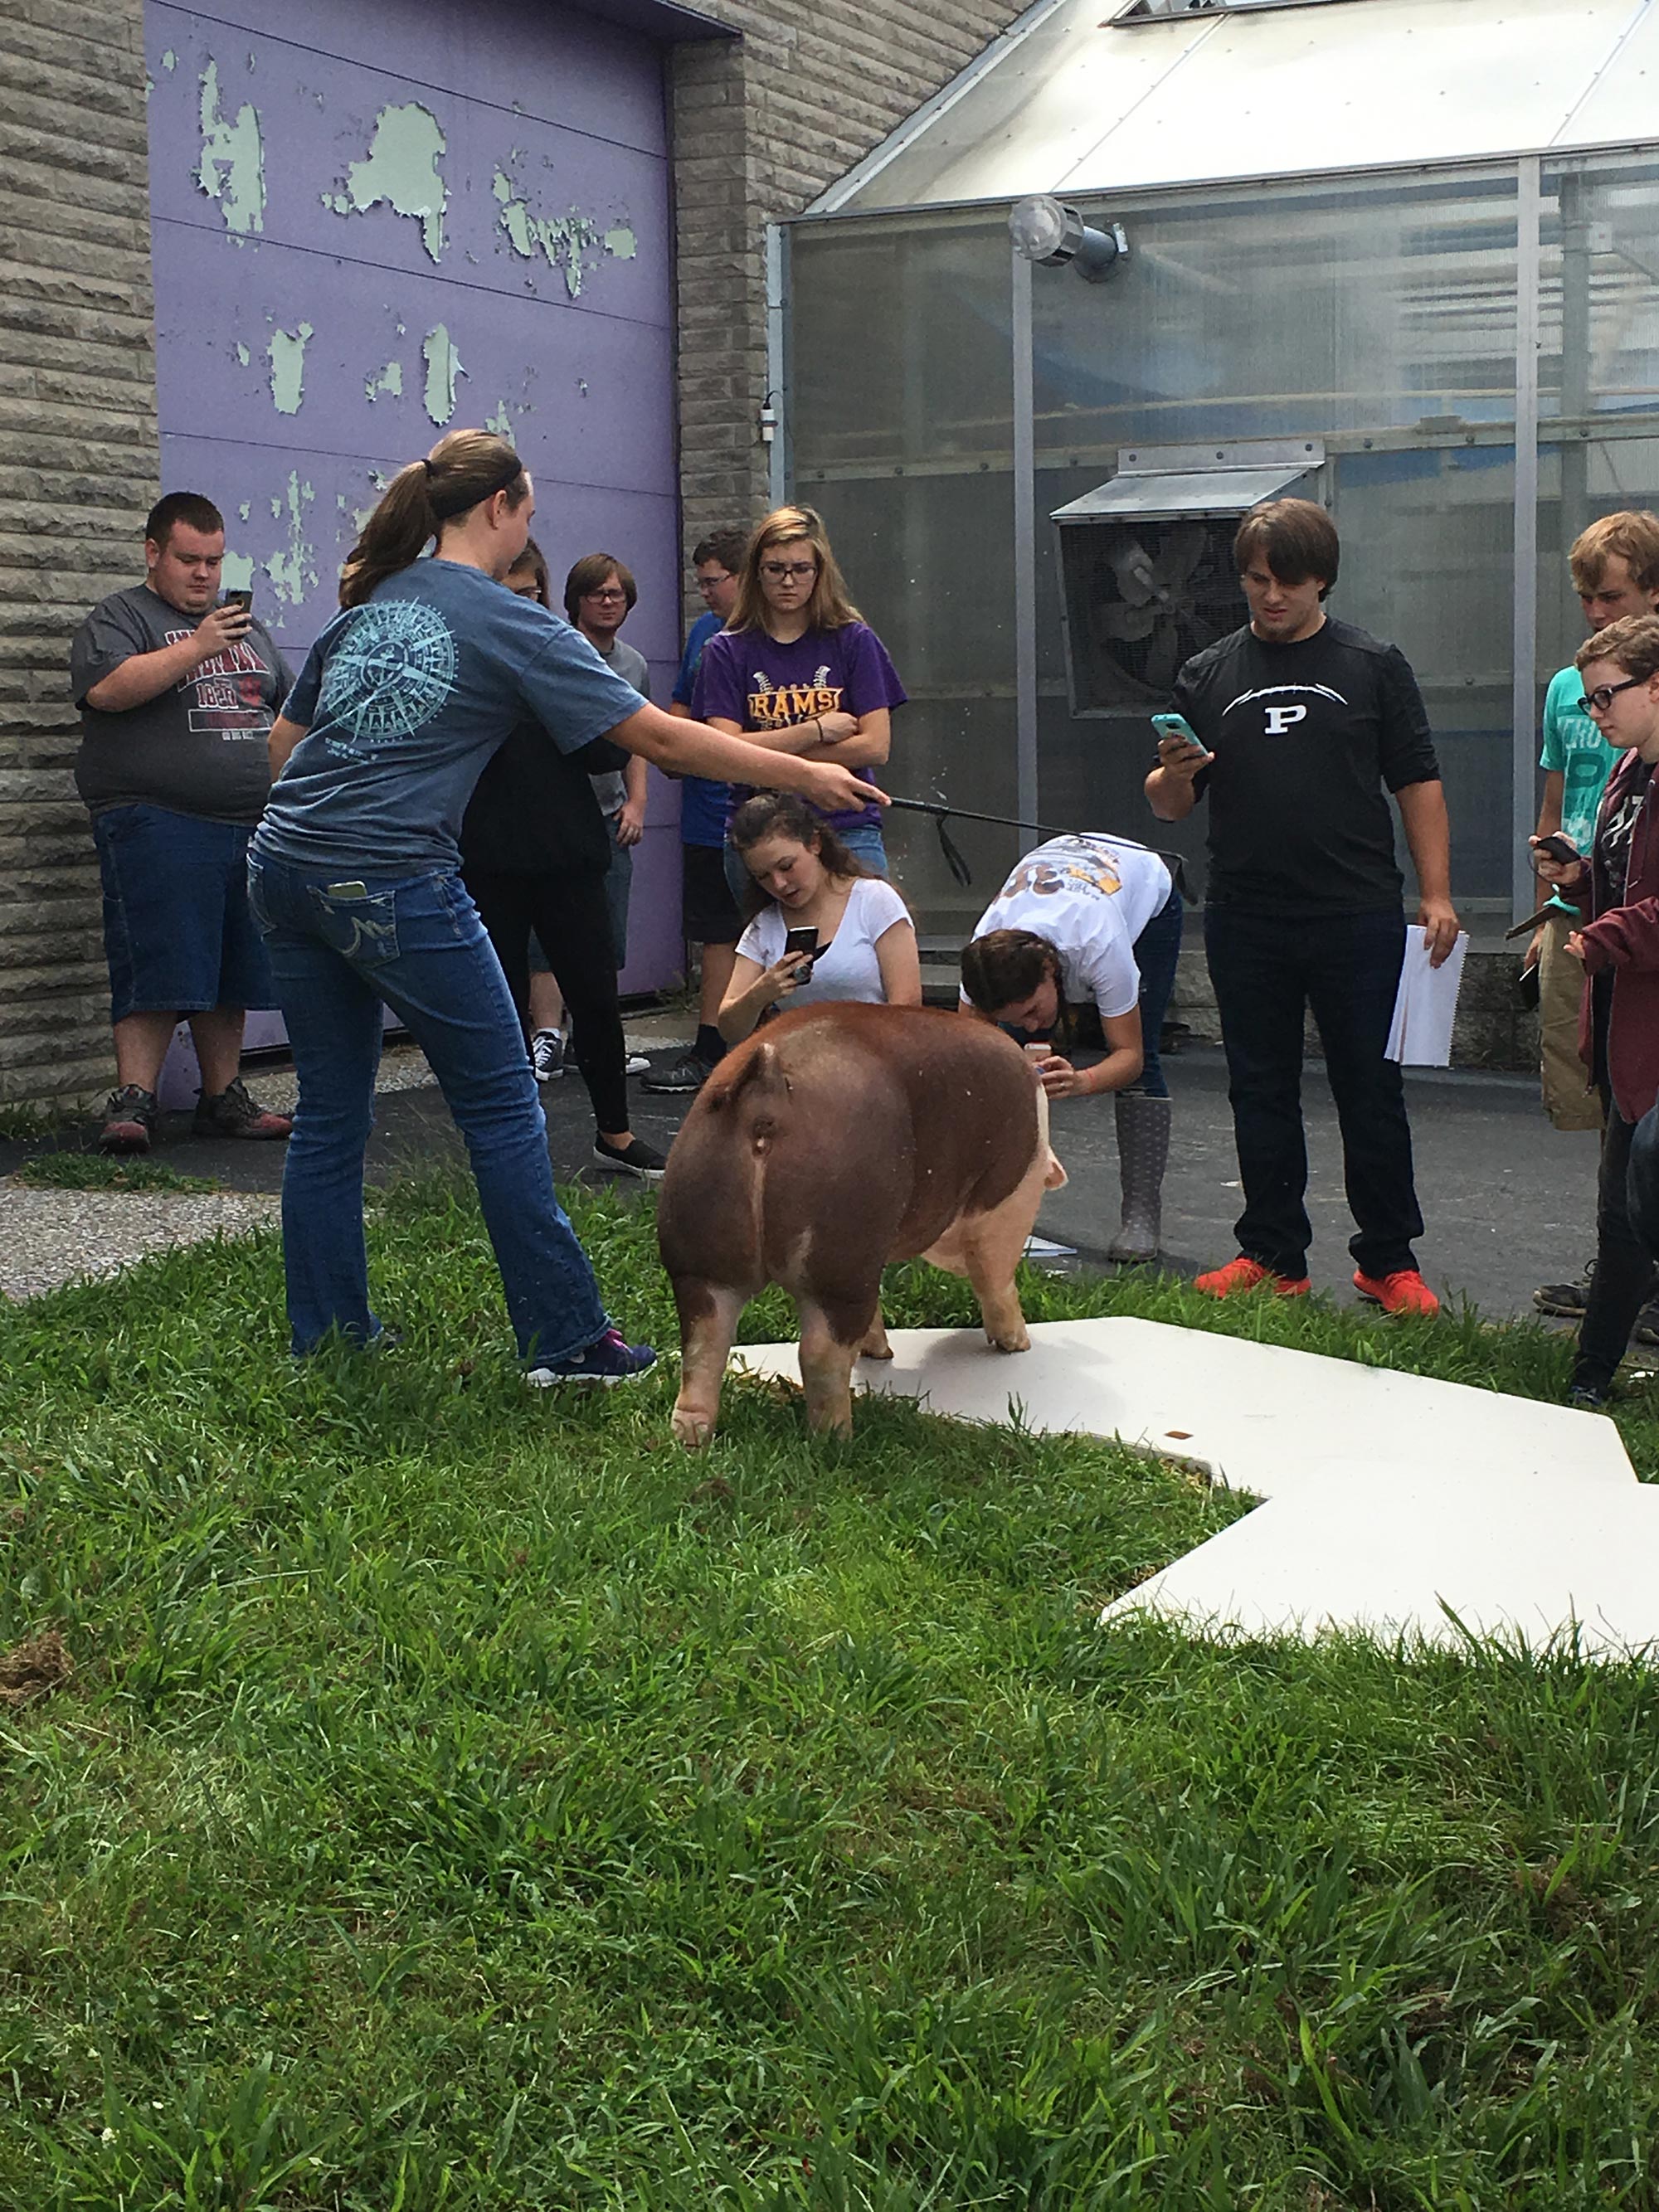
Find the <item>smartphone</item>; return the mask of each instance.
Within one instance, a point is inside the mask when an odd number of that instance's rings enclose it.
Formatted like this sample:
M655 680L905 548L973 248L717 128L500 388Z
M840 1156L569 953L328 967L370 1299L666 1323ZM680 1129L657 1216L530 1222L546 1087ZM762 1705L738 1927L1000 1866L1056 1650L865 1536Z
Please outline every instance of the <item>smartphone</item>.
M1152 714L1150 720L1160 739L1170 738L1180 739L1210 758L1208 751L1183 715L1174 713Z
M1583 858L1569 839L1558 831L1539 839L1533 849L1563 865L1570 865Z
M816 927L791 927L787 931L784 947L784 957L805 956L810 964L818 951L819 933Z
M250 588L239 587L225 590L222 595L222 602L226 606L234 605L240 606L244 611L251 614L252 592Z

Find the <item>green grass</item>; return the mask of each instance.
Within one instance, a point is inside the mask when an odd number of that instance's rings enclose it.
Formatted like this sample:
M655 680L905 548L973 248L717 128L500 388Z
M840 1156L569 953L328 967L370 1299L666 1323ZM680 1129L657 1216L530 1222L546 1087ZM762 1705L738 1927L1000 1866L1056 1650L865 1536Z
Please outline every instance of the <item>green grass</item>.
M1659 2064L1659 1679L1478 1647L1455 1656L1346 1643L1215 1650L1149 1626L1103 1633L1097 1607L1238 1510L1112 1446L951 1428L897 1402L861 1404L851 1446L811 1443L787 1393L734 1388L715 1448L692 1460L666 1441L672 1378L571 1407L520 1386L478 1219L453 1185L397 1188L372 1230L379 1304L407 1335L393 1355L287 1364L273 1237L158 1256L126 1277L0 1312L0 1650L56 1625L76 1671L52 1698L0 1715L0 2206L28 2212L431 2208L1159 2208L1161 2212L1651 2206ZM1538 1328L1387 1322L1267 1301L1218 1310L1173 1284L1030 1281L1031 1317L1133 1311L1546 1396L1562 1387L1565 1348ZM673 1340L647 1214L599 1199L580 1226L628 1333ZM967 1320L966 1294L926 1269L902 1269L887 1303L894 1323ZM1644 1474L1659 1464L1659 1430L1638 1397L1620 1415ZM787 1329L771 1298L750 1314L750 1340Z
M185 1175L165 1162L139 1158L112 1158L96 1153L64 1151L36 1155L16 1170L21 1182L34 1188L126 1192L161 1191L196 1194L214 1193L222 1188L216 1180Z

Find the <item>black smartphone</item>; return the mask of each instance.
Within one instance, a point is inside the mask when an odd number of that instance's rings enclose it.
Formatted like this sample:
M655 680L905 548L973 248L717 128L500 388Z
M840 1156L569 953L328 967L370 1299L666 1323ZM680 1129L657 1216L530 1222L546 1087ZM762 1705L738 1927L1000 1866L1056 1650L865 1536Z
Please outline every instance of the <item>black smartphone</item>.
M1563 865L1570 865L1581 860L1582 856L1568 838L1559 831L1539 839L1533 849Z
M240 606L244 611L251 614L252 597L252 588L238 587L225 590L222 595L223 605Z
M810 964L818 951L819 933L816 927L802 926L787 930L784 948L784 957L805 956Z

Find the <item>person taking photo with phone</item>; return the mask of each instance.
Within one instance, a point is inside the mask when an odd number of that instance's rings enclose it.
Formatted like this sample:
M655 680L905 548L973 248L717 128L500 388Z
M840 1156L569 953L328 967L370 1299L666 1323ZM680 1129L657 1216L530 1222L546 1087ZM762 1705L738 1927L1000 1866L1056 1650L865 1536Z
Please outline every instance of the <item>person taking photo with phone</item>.
M341 576L342 610L316 642L270 738L276 782L248 858L249 900L270 955L300 1079L297 1112L283 1189L283 1256L293 1352L306 1355L333 1336L364 1346L382 1333L368 1301L362 1185L386 1006L392 1007L422 1048L464 1136L515 1336L531 1382L613 1383L645 1371L655 1354L626 1341L607 1318L590 1266L555 1195L544 1120L513 997L458 868L460 821L483 766L518 726L533 723L557 753L577 753L599 736L660 763L731 781L776 781L832 809L854 803L860 787L846 768L763 752L649 706L568 622L501 586L526 548L536 499L530 472L507 441L483 430L458 430L398 472L370 516Z
M1407 936L1388 795L1397 801L1419 882L1418 922L1433 965L1451 953L1460 929L1449 895L1449 834L1443 793L1421 694L1400 649L1328 614L1323 602L1338 579L1340 547L1335 525L1320 505L1287 497L1254 508L1243 518L1233 548L1249 621L1186 663L1176 678L1173 704L1196 738L1164 730L1145 789L1158 819L1183 820L1207 796L1209 868L1204 939L1225 1051L1244 1207L1236 1226L1238 1257L1194 1279L1199 1291L1220 1298L1264 1286L1280 1297L1308 1293L1307 1149L1300 1100L1304 1016L1310 1010L1322 1038L1341 1135L1357 1290L1390 1314L1430 1316L1439 1310L1412 1250L1422 1230L1401 1068L1385 1055Z
M1583 963L1579 1049L1601 1100L1605 1119L1598 1186L1597 1247L1570 1387L1572 1401L1593 1408L1606 1401L1639 1312L1654 1291L1659 1243L1659 818L1654 805L1655 770L1659 764L1659 615L1622 617L1589 639L1577 657L1584 691L1577 704L1619 757L1600 802L1588 855L1565 860L1548 837L1531 840L1539 879L1571 899L1586 919L1566 939L1565 951Z
M202 1074L192 1130L197 1136L285 1140L290 1121L259 1107L239 1077L246 1011L275 1005L273 975L246 905L246 852L270 788L267 738L293 673L244 593L220 595L226 530L218 507L196 493L170 492L154 506L144 526L144 581L106 597L79 626L70 649L70 690L82 724L76 784L90 812L103 889L104 937L111 988L117 1086L107 1102L100 1142L106 1153L146 1153L157 1131L160 1071L178 1024L188 1022Z
M747 926L738 941L731 981L719 1012L720 1034L729 1047L743 1040L773 1008L846 1000L914 1006L921 1005L919 948L913 922L898 891L872 872L809 806L790 793L766 793L748 799L733 817L731 835L748 874Z

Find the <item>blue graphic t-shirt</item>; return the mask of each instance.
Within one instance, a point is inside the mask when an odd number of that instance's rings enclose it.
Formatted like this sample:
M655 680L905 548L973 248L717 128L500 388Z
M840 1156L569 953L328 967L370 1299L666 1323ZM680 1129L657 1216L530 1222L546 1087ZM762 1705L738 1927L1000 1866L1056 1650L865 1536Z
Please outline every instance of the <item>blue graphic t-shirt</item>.
M489 757L518 724L538 724L560 751L573 752L630 717L644 702L572 626L530 599L517 597L479 569L435 558L422 560L382 583L366 603L337 616L316 642L282 713L307 730L274 786L255 840L256 849L293 863L399 875L458 865L459 823L477 780Z
M1587 855L1592 851L1601 799L1619 752L1604 740L1591 717L1580 712L1577 702L1583 695L1583 678L1575 665L1559 671L1547 689L1543 713L1540 767L1563 775L1560 828L1579 853ZM1575 915L1577 908L1553 894L1547 902Z
M718 848L723 845L730 787L724 782L689 775L681 780L680 836L683 843ZM692 711L696 678L706 644L723 627L720 617L710 610L699 617L690 632L672 696L674 702Z

